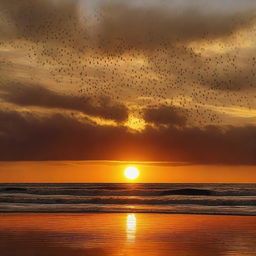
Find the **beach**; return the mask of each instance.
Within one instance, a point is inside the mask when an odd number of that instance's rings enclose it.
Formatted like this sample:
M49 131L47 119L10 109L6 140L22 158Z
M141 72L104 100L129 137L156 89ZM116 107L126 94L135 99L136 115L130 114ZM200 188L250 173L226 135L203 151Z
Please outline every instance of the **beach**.
M243 184L149 183L36 183L1 183L0 188L0 247L1 255L6 256L132 256L220 256L224 255L241 256L247 256L256 255L256 190L254 184Z
M194 255L206 256L233 255L233 256L250 255L256 255L256 245L255 241L256 233L256 218L247 216L229 216L166 214L120 213L1 213L0 218L0 243L1 255L6 256L30 256L34 255L43 256L76 256L80 255L97 256L117 256L121 255L144 256L156 256L179 255L196 256Z
M0 226L0 256L256 256L256 0L11 0L0 0Z

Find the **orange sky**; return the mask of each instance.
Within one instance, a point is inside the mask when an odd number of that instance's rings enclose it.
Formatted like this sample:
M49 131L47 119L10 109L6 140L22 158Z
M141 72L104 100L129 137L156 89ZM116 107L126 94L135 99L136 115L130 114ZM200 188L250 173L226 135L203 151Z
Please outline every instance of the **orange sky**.
M128 166L136 166L140 171L140 177L133 182L150 182L155 183L159 182L188 183L213 183L217 182L224 183L252 183L256 182L255 166L230 166L198 165L180 165L161 163L146 163L110 162L70 161L51 161L47 162L0 162L0 182L4 183L7 182L74 182L129 182L124 175L124 169Z

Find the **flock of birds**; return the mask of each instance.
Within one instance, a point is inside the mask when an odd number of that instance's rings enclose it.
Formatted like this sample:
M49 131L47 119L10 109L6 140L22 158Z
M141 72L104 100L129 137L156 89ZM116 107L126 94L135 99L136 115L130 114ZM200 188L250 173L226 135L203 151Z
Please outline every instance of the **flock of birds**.
M196 125L217 124L225 123L225 107L236 106L250 109L255 108L256 102L255 94L256 62L256 51L244 52L239 46L236 34L233 39L218 42L215 53L211 46L216 44L213 39L203 39L201 45L205 44L209 49L184 43L183 45L162 41L159 37L159 45L152 49L144 49L140 47L126 45L125 39L119 38L108 48L109 42L97 33L97 22L101 22L100 13L95 13L94 22L87 26L81 25L81 20L87 25L87 19L75 18L71 15L66 17L56 17L53 26L52 21L43 16L42 21L34 24L32 19L25 21L16 37L8 39L4 38L0 40L0 49L6 49L22 53L22 57L27 68L28 77L32 81L44 83L46 77L34 70L42 70L47 73L55 87L62 92L81 96L81 100L89 96L95 98L95 102L102 97L106 96L115 101L125 104L135 116L142 118L144 109L148 106L158 107L164 105L178 107L186 117L189 123ZM15 59L10 59L9 54L1 56L1 65L3 70L9 65L15 69ZM7 23L6 16L0 16L1 23ZM10 70L10 79L21 79L13 74ZM251 35L256 32L253 26L249 31ZM67 25L63 27L64 18Z

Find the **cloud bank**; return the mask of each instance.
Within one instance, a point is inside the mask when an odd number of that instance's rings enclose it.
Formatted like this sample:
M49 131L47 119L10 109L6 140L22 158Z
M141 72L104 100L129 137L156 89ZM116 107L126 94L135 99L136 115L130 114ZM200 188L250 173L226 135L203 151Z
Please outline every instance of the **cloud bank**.
M181 128L174 126L162 127L158 128L148 127L141 133L132 133L126 127L100 126L89 121L85 122L59 114L49 116L42 118L15 112L5 112L0 112L0 121L1 125L0 136L0 160L68 160L79 160L83 159L106 160L124 160L177 161L206 164L256 164L255 153L256 155L256 127L252 126L242 127L229 127L221 128L212 126L202 129L193 127Z

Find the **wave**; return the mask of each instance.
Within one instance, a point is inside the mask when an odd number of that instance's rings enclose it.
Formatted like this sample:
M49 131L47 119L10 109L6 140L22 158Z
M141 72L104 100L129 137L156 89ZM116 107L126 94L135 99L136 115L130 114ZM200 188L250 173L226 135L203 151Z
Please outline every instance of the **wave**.
M71 211L85 212L88 211L105 211L114 212L118 211L125 212L137 211L158 212L181 212L192 213L197 212L209 214L211 211L214 215L217 209L222 209L217 213L231 214L239 209L243 209L243 214L256 215L256 188L255 184L113 184L98 184L92 183L90 184L0 184L0 212L13 211L47 211L51 212L62 211L66 212Z
M203 189L180 189L178 190L167 190L162 192L161 195L204 195L209 196L214 194L214 191Z
M206 196L256 196L256 190L245 190L241 191L227 190L223 191L207 189L184 188L180 189L165 189L161 188L155 189L125 189L113 187L105 188L94 188L96 187L88 188L64 188L60 187L56 188L34 188L8 187L0 188L0 194L5 193L19 193L41 195L66 195L89 196L155 196L178 195L188 195L195 196L199 195Z
M162 205L172 205L176 204L182 205L186 204L195 205L224 206L247 205L256 206L256 197L225 197L227 198L219 197L205 197L201 196L192 198L190 197L169 197L171 196L163 197L136 197L124 196L110 197L106 196L98 197L95 196L91 197L86 196L82 197L78 197L74 196L70 197L48 196L33 196L33 197L21 195L10 196L8 195L2 195L0 198L0 203L19 203L42 204L122 204L129 205L133 204Z
M115 213L152 213L187 214L200 214L223 215L237 215L256 216L256 211L254 206L234 206L230 207L224 206L210 206L188 205L165 205L161 206L147 205L110 205L78 204L69 204L71 205L63 204L23 204L0 204L0 212L31 212L35 213L40 212L63 213L68 212L66 213L74 212L78 213L97 212L104 213L102 212Z

